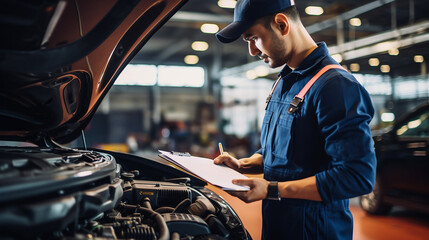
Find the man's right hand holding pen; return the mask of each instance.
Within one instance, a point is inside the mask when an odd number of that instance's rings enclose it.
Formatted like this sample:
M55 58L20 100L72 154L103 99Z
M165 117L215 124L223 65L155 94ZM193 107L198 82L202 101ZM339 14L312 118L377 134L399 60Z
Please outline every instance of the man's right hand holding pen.
M240 169L240 165L241 165L239 160L232 156L228 153L226 152L224 152L222 153L214 159L214 163L220 165L225 165L241 173L243 173Z

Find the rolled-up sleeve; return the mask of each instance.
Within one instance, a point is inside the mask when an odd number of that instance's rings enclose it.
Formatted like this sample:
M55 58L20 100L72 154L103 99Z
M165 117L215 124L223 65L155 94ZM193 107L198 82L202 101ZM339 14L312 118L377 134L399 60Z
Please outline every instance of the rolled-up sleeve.
M368 193L372 190L375 179L376 169L376 160L369 123L373 117L374 111L369 95L365 89L356 81L343 76L340 76L329 79L316 93L314 103L316 107L316 115L321 134L324 140L324 150L331 160L330 168L316 174L316 181L317 187L323 201L328 202L354 197Z

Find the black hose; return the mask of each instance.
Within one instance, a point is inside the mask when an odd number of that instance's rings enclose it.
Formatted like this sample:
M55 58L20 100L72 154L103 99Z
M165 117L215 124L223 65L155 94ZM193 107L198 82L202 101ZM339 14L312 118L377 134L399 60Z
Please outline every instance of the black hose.
M187 210L188 208L191 204L191 202L189 198L185 198L187 199L182 200L176 207L173 212L174 213L188 213Z
M137 209L136 210L141 213L145 215L150 215L151 218L156 222L157 228L158 231L160 235L158 239L161 240L170 240L170 234L166 223L163 217L158 213L150 209L135 205L123 204L122 203L122 207L126 209L133 210Z

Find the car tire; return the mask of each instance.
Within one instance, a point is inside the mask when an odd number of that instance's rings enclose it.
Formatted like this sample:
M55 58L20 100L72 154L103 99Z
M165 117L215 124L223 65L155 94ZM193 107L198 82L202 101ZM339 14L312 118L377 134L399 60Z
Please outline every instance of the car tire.
M371 193L364 195L359 198L360 206L361 206L363 210L370 214L383 215L387 214L391 210L392 206L383 202L383 194L382 185L378 179L376 179L373 190Z

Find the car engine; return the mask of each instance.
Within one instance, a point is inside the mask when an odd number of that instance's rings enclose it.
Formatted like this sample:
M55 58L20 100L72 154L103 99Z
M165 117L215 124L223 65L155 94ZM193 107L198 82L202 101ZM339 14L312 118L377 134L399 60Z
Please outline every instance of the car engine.
M150 179L144 172L158 172L165 168L172 168L166 165L154 165L152 170L146 166L126 172L124 165L118 163L113 155L96 151L65 149L45 149L37 147L0 147L0 229L0 239L148 239L251 239L241 222L230 206L219 196L210 190L201 186L191 186L187 177L175 176L171 179L157 180ZM134 157L137 163L151 160L138 157Z

